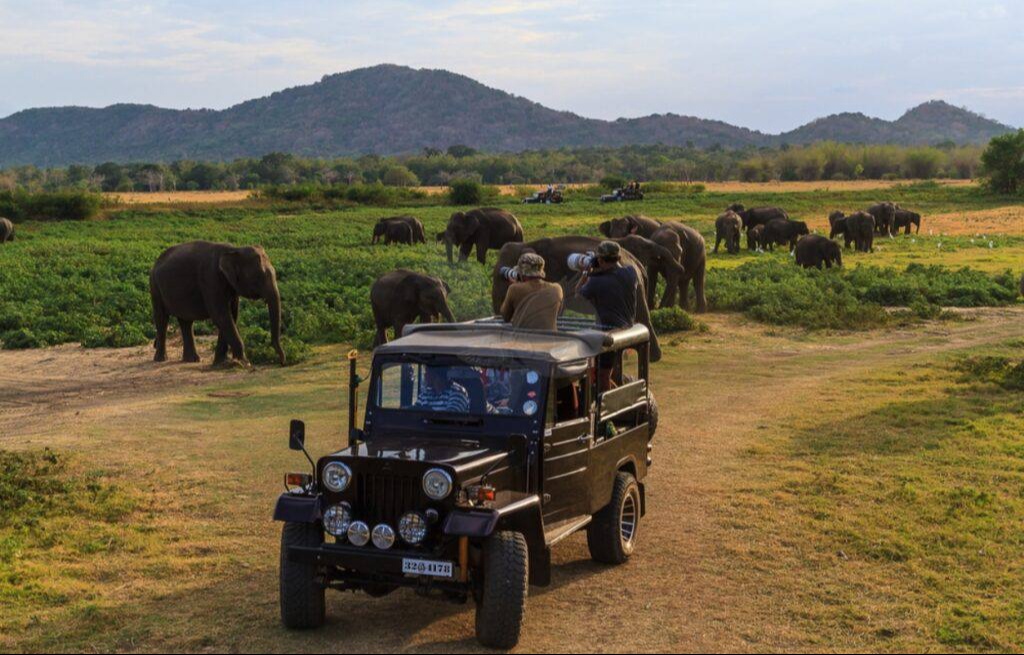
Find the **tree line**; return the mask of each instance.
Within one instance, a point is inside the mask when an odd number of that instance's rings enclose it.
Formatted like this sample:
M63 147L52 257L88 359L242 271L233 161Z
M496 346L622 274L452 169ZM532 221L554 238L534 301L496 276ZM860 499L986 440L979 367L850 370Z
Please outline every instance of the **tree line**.
M446 150L428 149L416 154L393 156L368 155L327 159L303 158L284 153L270 153L262 157L239 159L230 162L178 161L167 163L109 163L42 169L30 165L0 169L0 190L57 191L151 192L194 190L240 190L297 184L338 185L381 184L387 186L449 185L453 180L467 179L489 184L593 183L611 179L664 180L693 182L740 181L814 181L872 179L972 179L981 173L983 147L942 144L930 147L846 144L822 142L811 145L761 149L696 148L659 145L531 151L515 153L483 153L459 144Z

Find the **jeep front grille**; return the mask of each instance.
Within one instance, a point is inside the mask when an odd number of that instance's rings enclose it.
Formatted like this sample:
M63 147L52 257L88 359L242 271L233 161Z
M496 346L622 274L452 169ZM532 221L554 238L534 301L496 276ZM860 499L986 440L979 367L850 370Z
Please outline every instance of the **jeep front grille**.
M354 518L368 522L371 526L381 523L387 523L393 527L397 526L399 518L408 511L422 508L426 501L421 486L421 478L408 476L379 475L359 473L355 475L356 493L356 501L354 509Z

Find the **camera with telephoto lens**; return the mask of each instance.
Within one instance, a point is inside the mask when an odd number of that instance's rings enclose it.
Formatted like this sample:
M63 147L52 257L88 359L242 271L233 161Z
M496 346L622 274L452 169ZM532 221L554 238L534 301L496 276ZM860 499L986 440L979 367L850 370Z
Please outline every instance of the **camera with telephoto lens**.
M505 266L500 268L499 272L502 278L511 283L519 282L521 278L517 267Z
M574 253L569 256L567 262L568 267L574 271L587 271L593 268L597 258L595 253L591 251L592 252L580 253Z

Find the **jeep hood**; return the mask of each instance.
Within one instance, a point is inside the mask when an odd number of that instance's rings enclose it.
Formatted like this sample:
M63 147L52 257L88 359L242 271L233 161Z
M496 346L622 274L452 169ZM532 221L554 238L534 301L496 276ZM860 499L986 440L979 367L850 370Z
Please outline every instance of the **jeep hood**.
M458 473L474 468L491 464L502 459L508 454L505 450L487 447L472 439L465 439L437 437L379 436L369 441L345 449L332 456L345 459L352 458L362 458L380 460L396 460L402 462L417 462L441 465L451 467Z

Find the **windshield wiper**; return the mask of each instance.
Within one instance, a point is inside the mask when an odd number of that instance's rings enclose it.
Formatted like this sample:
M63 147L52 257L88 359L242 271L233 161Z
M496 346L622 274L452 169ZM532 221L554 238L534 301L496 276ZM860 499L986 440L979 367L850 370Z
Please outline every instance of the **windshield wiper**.
M424 423L436 425L478 426L483 425L483 419L478 417L429 417L424 419Z

